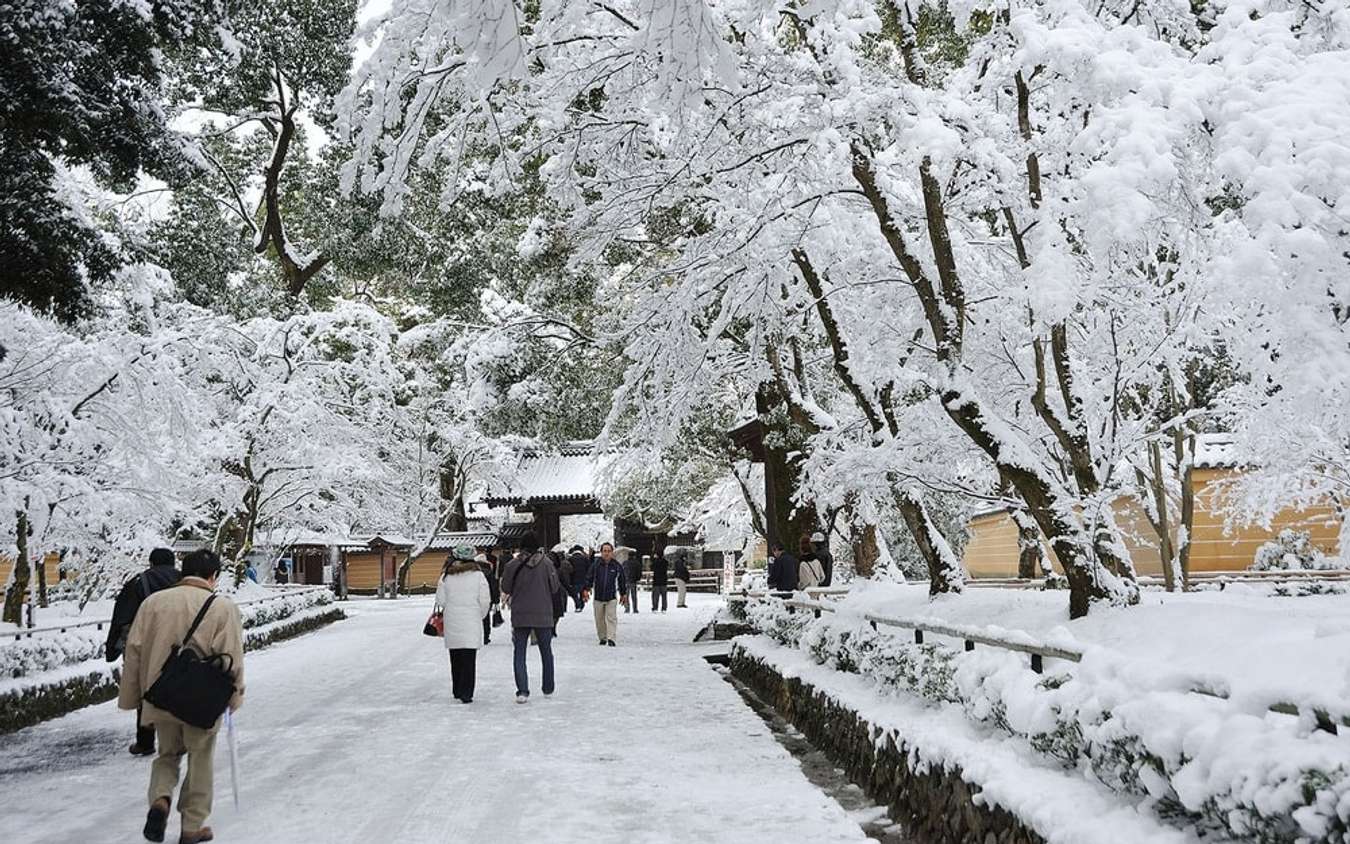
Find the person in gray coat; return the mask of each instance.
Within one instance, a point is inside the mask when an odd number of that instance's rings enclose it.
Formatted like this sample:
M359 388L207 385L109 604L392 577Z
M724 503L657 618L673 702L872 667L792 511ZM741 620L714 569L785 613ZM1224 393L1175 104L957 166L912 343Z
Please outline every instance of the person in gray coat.
M514 674L517 690L516 703L527 703L530 695L526 662L527 648L532 634L537 642L542 662L542 690L547 697L555 691L554 660L551 644L555 633L558 606L565 611L566 599L557 571L546 553L539 551L528 555L520 554L508 564L501 578L500 589L503 602L509 605L513 630Z

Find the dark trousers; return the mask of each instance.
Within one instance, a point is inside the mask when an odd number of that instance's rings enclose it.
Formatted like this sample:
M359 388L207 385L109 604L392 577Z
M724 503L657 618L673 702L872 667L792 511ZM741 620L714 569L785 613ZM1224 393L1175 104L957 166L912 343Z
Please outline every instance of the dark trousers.
M637 581L632 581L627 584L628 592L628 604L631 611L635 613L639 611L638 603L638 597L639 587Z
M529 684L526 660L530 634L535 633L542 662L542 689L545 695L553 693L555 687L554 680L554 661L552 649L553 628L543 627L534 628L518 627L513 629L513 658L514 675L518 694L529 695Z
M661 611L667 610L667 589L665 585L653 585L652 592L652 612L658 611L658 604Z
M473 648L458 648L449 650L449 655L452 686L452 694L457 700L467 701L473 698L476 676L476 656L477 650Z
M138 706L137 710L136 743L137 747L153 749L155 746L155 729L153 725L142 725L142 707Z
M585 602L582 596L583 594L583 590L579 588L574 591L573 595L572 595L576 611L579 612L584 608Z
M483 621L484 645L490 642L491 624L491 611L488 614L484 616Z

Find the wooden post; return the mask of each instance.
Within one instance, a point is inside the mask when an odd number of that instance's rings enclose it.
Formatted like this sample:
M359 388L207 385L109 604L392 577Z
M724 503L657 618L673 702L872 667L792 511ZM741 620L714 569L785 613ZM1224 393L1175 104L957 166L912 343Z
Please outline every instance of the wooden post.
M1034 653L1031 654L1030 665L1032 671L1038 674L1043 673L1043 659L1041 654Z
M914 638L915 644L922 645L924 642L924 631L920 629L914 629Z

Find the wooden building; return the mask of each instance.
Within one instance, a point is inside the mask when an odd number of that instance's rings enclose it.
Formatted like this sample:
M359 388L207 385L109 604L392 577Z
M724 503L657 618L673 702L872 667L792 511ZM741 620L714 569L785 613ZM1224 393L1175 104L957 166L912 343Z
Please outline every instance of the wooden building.
M1227 459L1222 443L1211 439L1198 449L1195 464L1187 476L1195 498L1195 505L1190 554L1190 572L1244 570L1251 565L1259 548L1286 528L1309 533L1312 544L1330 556L1338 554L1342 519L1333 502L1302 509L1288 508L1276 514L1268 528L1257 525L1239 526L1229 530L1224 521L1224 482L1236 477L1243 470ZM968 523L969 537L962 556L966 568L972 577L1016 577L1018 556L1018 531L1006 511L994 510L975 515ZM1137 500L1123 497L1115 503L1115 517L1131 553L1137 572L1142 575L1161 575L1162 567L1156 535ZM1056 571L1062 571L1047 542L1041 544Z
M503 526L502 543L514 542L516 547L531 533L538 547L551 548L561 541L561 516L599 514L603 512L594 494L596 459L590 442L571 442L552 453L539 450L530 450L522 453L514 482L508 492L487 496L483 503L492 508L510 507L517 514L530 514L530 521L512 521ZM509 529L512 535L508 538L504 533Z

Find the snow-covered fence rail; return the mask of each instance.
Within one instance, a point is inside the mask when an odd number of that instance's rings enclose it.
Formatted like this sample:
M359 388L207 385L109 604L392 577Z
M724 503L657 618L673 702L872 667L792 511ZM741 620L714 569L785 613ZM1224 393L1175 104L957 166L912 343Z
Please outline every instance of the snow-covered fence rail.
M1039 675L1044 672L1045 659L1058 659L1074 663L1082 662L1084 656L1081 651L1037 641L1034 637L997 635L981 629L952 624L929 618L900 618L865 612L862 617L874 631L882 627L901 629L912 631L915 645L925 645L925 633L960 640L967 652L980 645L1026 654L1030 657L1030 669ZM1321 707L1303 706L1286 700L1272 702L1266 707L1269 711L1295 717L1310 716L1317 729L1338 735L1341 727L1350 728L1350 710L1333 712ZM756 592L726 598L729 603L747 603L757 600L780 601L789 614L799 611L810 612L817 619L824 613L835 613L838 607L818 600L804 600L792 597L788 593ZM1188 691L1195 694L1225 700L1229 698L1228 692L1197 680ZM847 594L847 588L807 591L820 596Z
M89 620L0 632L0 640L29 638L41 634L60 634L73 630L92 627L99 631L111 622L109 617ZM237 601L238 606L243 607L292 598L310 593L327 592L331 590L326 586L302 585L282 586L278 594Z

